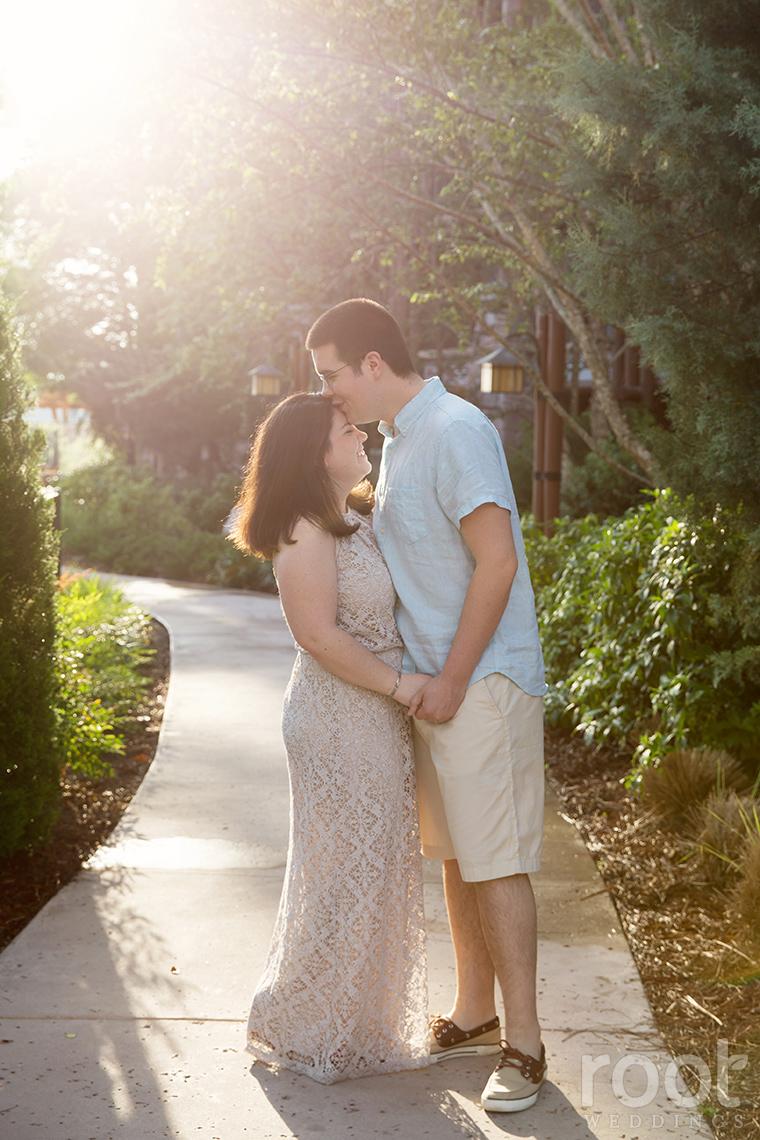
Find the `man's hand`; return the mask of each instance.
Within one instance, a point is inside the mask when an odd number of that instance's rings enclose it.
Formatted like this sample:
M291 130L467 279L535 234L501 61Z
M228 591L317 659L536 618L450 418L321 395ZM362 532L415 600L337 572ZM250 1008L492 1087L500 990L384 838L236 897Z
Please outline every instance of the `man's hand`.
M409 707L410 714L421 720L425 720L435 723L444 723L452 718L458 710L466 694L467 684L454 684L442 673L426 682L411 700Z
M395 700L408 708L412 699L424 684L431 678L428 674L403 674L400 682L394 697Z

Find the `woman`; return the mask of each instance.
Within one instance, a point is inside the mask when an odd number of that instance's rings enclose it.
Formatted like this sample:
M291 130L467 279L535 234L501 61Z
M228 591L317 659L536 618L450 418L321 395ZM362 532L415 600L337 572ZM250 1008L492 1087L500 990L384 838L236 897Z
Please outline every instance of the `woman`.
M364 480L371 467L362 446L367 437L319 395L298 393L278 404L257 432L233 534L238 546L273 560L283 611L299 650L285 699L283 725L291 788L291 832L285 883L265 970L254 996L248 1027L248 1050L257 1059L303 1073L322 1083L427 1064L427 1003L421 871L410 730L404 709L425 678L400 673L402 647L393 617L395 594L371 529L372 490Z

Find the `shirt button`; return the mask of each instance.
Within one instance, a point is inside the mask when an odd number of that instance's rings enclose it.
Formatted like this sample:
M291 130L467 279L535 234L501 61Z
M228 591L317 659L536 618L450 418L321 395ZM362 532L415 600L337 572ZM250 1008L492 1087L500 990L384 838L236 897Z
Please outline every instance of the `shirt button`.
M384 534L385 532L385 528L381 528L380 531L381 534Z

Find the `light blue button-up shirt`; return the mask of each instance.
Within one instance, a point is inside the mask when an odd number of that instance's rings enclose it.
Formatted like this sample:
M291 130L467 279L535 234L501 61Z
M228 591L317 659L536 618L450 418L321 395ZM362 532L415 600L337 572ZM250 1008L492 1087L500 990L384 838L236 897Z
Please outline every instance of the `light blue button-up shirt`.
M546 688L533 596L513 490L500 437L491 422L475 406L447 392L437 376L403 407L393 424L378 424L385 438L373 520L376 538L390 571L398 597L396 619L405 645L404 670L437 675L442 669L456 633L475 562L458 529L462 519L484 503L494 503L510 511L518 567L504 615L470 679L469 685L494 672L505 674L529 695L544 695Z

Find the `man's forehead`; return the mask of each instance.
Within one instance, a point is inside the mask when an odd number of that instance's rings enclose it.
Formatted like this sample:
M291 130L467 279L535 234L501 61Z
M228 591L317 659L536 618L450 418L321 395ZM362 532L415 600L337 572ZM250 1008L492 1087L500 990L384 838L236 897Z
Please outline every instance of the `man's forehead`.
M322 372L328 371L335 365L340 364L334 344L327 344L316 348L312 350L312 357L317 371Z

